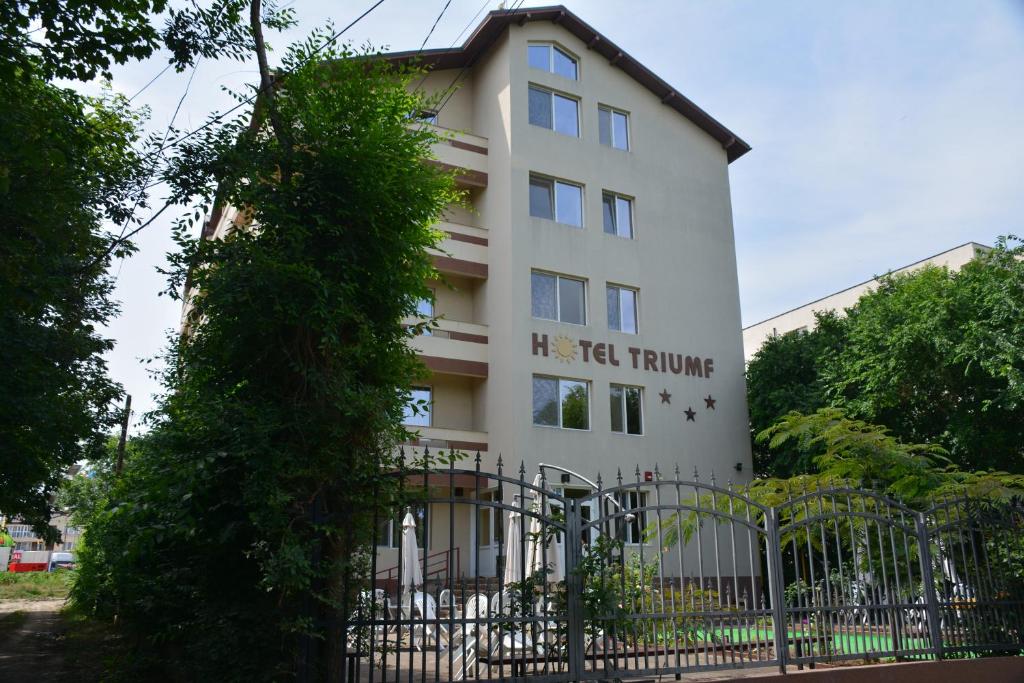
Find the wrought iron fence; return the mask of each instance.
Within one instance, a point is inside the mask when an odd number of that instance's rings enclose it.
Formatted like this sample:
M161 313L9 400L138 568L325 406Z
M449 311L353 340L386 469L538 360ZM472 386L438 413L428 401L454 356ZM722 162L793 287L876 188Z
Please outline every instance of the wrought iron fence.
M564 475L552 482L544 469L531 478L522 466L510 477L499 460L494 472L483 470L479 454L474 467L402 473L403 507L379 523L365 578L347 592L354 602L346 627L346 680L370 683L526 679L540 683L672 674L722 668L812 666L816 663L949 658L1024 653L1024 512L1019 502L988 504L952 498L927 510L915 510L875 492L838 487L796 493L783 504L768 507L717 481L635 470L630 480L581 486ZM460 557L437 571L436 557Z

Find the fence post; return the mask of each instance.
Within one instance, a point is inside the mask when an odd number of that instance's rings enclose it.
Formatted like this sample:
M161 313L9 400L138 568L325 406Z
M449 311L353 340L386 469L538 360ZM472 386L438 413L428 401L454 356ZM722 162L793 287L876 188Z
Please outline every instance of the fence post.
M924 595L930 639L936 659L943 659L943 647L938 599L935 587L928 529L924 513L918 512L915 521L918 540L922 579L924 586Z
M781 540L779 536L779 524L775 508L768 508L765 517L767 551L766 555L768 575L769 596L773 613L773 620L774 624L773 633L776 656L778 660L780 673L786 674L786 665L788 658L788 629L784 604L784 581L782 573L782 553Z
M582 529L578 501L574 499L565 499L565 513L566 535L564 546L565 573L567 600L567 646L568 672L572 681L580 681L583 673L585 642L584 624L582 600L582 578L576 570L580 562Z

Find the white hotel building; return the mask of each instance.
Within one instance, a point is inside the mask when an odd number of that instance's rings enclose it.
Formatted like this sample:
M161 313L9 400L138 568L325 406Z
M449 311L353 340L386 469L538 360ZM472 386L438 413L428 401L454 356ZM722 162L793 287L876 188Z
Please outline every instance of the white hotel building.
M696 468L706 481L713 473L721 484L749 482L751 467L741 327L728 165L751 149L743 140L567 9L556 7L491 12L460 48L386 54L394 63L418 57L430 70L424 88L436 92L459 86L431 120L451 138L435 149L438 164L459 169L472 209L451 208L440 227L448 234L434 261L445 282L434 286L435 301L423 311L439 318L436 331L413 342L431 376L416 393L430 402L430 414L408 417L419 433L417 444L481 454L483 468L492 472L500 453L508 476L516 476L522 461L531 479L540 462L554 463L613 484L618 468L632 482L635 469L690 478ZM469 532L482 540L472 548L471 564L485 574L493 568L496 520L485 515L468 519ZM440 548L448 545L448 514L431 532ZM555 488L572 496L587 493L585 485L578 491L549 473ZM222 231L227 215L210 222L211 237ZM467 531L459 520L457 536Z

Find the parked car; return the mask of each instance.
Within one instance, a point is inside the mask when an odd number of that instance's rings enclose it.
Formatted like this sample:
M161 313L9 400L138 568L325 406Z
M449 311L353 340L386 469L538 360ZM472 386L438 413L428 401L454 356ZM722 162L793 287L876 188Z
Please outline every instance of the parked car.
M49 564L49 571L53 571L59 569L75 569L75 559L73 553L67 552L54 552L51 556Z

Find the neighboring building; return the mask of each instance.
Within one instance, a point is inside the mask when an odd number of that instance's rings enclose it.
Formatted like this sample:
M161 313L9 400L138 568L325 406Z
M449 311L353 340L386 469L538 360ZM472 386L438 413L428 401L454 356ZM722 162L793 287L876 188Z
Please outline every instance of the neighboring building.
M15 541L14 550L33 551L48 550L70 552L75 550L81 534L81 530L71 524L68 515L58 514L50 519L50 524L61 533L61 542L55 544L49 549L46 544L33 530L30 524L26 524L16 519L7 522L7 531Z
M434 262L451 288L438 283L433 304L423 302L422 315L440 317L438 330L413 342L431 375L415 393L431 405L428 415L408 415L421 437L416 445L481 453L483 469L493 471L500 454L508 476L516 476L523 461L531 479L540 462L553 463L613 483L619 468L631 479L635 468L688 478L695 472L742 484L751 478L751 462L728 164L750 150L746 143L564 7L491 12L461 48L386 54L395 63L418 58L431 70L422 87L432 93L462 83L439 112L425 112L425 118L452 135L436 148L437 163L458 169L473 210L451 207L441 227L448 235ZM469 515L456 521L456 536L477 535L469 565L493 573L500 515ZM207 226L207 237L221 236L237 213L220 210ZM449 522L446 514L430 536L446 548ZM398 546L399 529L386 527L383 546ZM551 484L570 495L577 493L572 482Z
M743 329L743 342L745 358L748 362L770 337L793 331L809 331L815 327L815 312L836 311L841 314L848 308L854 306L861 297L874 289L880 280L876 277L749 326ZM906 273L928 266L945 267L953 271L957 271L970 261L991 248L974 242L969 242L889 272L892 273Z

